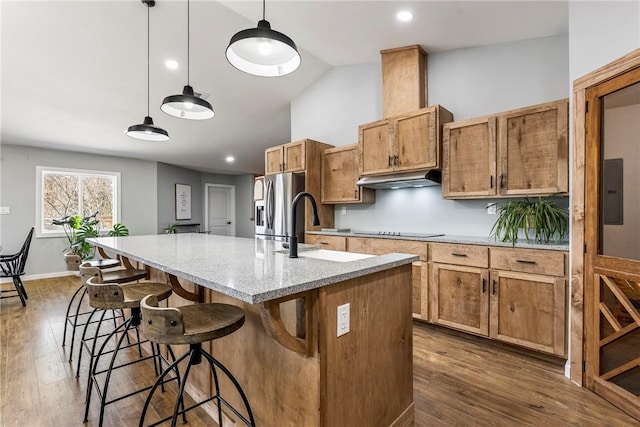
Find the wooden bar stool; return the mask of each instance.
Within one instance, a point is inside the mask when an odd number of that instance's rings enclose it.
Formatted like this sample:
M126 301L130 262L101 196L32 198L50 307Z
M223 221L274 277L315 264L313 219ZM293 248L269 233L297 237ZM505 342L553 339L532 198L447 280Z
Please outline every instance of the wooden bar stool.
M87 274L85 269L85 275L80 271L81 284L72 296L69 302L65 316L65 324L63 332L63 339L62 346L65 348L68 326L71 326L71 342L69 354L69 362L72 362L75 338L77 328L83 326L87 327L90 320L95 312L95 310L80 312L83 303L87 292L85 284L87 279L96 270L91 270L91 273ZM102 273L101 269L111 268L120 265L120 260L108 258L107 259L86 261L79 266L78 269L89 267L99 270L102 278L101 280L106 283L121 283L134 282L146 278L148 274L146 270L140 269L120 269ZM81 319L88 314L89 318L82 322ZM68 262L74 262L68 254L65 258L69 258ZM78 368L80 363L79 359Z
M143 426L146 413L155 391L166 375L185 358L190 357L182 379L180 389L174 405L173 415L151 425L154 426L171 419L171 426L175 427L178 415L188 411L212 400L216 401L218 412L218 426L223 427L222 405L229 409L244 423L249 426L255 426L253 414L246 396L237 380L233 376L223 365L202 348L202 343L223 337L237 331L245 322L245 313L241 308L231 305L219 303L206 303L174 308L158 308L158 297L150 294L140 302L143 320L141 327L144 335L152 342L170 345L189 344L190 350L179 358L158 377L147 398L140 418L139 427ZM181 411L179 405L181 403L191 366L200 364L203 356L208 361L214 378L215 390L214 395ZM233 383L245 406L247 417L243 416L221 396L218 378L219 370Z
M92 308L103 310L130 309L131 316L112 331L101 344L99 350L95 352L98 339L94 339L91 353L91 361L88 379L84 422L88 422L88 416L92 394L94 387L101 400L99 426L103 424L105 406L125 398L150 389L151 386L139 389L122 396L108 400L109 383L112 373L116 369L153 358L156 375L162 370L161 365L162 359L159 355L159 345L151 345L151 356L143 357L140 347L141 342L139 336L138 327L140 323L140 302L146 295L153 295L159 300L167 299L172 293L171 287L165 283L145 282L126 284L121 285L117 283L101 283L101 277L100 270L94 267L85 267L81 264L80 271L86 275L92 274L86 282L87 292L89 296L89 303ZM138 345L139 358L116 366L116 359L120 350L130 347L131 345L123 346L123 342L133 328L136 332L137 342L132 345ZM108 368L100 370L99 366L101 357L111 353ZM106 347L113 337L117 337L115 347L111 350ZM98 376L106 373L102 386L98 380ZM100 327L95 331L98 336ZM169 354L174 355L169 347ZM179 379L179 374L172 379Z
M62 347L65 347L68 327L70 324L72 328L72 335L75 335L76 328L84 325L84 323L78 323L80 317L88 315L92 311L79 312L86 293L85 283L81 281L81 284L73 294L68 304L65 316L65 323L63 333ZM108 257L100 247L99 251L103 259L87 261L92 266L102 269L113 268L120 265L120 260ZM68 271L79 271L80 264L82 264L81 257L75 254L69 253L64 256ZM72 362L73 348L73 340L69 357L69 362ZM72 314L72 308L75 302L75 307Z

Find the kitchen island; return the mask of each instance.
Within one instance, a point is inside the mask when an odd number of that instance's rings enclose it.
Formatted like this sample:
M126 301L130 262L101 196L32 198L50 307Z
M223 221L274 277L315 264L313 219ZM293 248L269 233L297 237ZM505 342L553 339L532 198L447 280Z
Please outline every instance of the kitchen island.
M175 293L190 299L190 295L196 295L200 301L230 303L242 307L246 314L245 324L239 331L211 343L205 347L234 373L247 394L258 426L405 426L413 421L411 280L412 264L418 256L397 253L378 256L357 256L317 250L301 244L298 258L292 260L279 242L200 234L175 234L90 239L92 243L145 265L155 280L163 280L165 272L172 276ZM202 369L202 377L188 389L196 399L211 392L211 379ZM348 332L338 335L337 307L347 305L349 314ZM180 305L191 302L174 294L169 301L169 305ZM237 396L229 398L237 404Z

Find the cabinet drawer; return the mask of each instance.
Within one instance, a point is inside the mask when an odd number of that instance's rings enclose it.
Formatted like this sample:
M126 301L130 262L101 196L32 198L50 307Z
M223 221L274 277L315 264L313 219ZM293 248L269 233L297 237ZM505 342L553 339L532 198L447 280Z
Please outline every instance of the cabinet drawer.
M324 249L328 249L342 251L346 251L346 237L335 236L321 235L307 234L305 237L305 243L310 244L317 245Z
M428 253L428 243L419 241L397 240L391 239L369 238L349 237L348 240L347 250L350 252L374 254L400 253L415 254L419 256L421 261L426 261Z
M491 268L494 269L514 271L557 276L564 276L566 271L565 264L565 252L546 250L509 249L501 248L491 248Z
M488 261L488 248L483 246L450 244L432 244L431 254L433 262L487 268L489 264Z

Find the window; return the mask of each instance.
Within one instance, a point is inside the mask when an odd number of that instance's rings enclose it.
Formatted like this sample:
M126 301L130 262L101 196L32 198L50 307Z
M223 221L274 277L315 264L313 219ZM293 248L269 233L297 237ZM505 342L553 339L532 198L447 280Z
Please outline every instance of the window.
M66 216L78 215L84 217L98 212L96 218L100 220L99 229L110 229L114 223L119 222L120 206L120 173L43 167L37 166L37 204L38 236L58 236L63 235L62 226L52 225L52 220Z

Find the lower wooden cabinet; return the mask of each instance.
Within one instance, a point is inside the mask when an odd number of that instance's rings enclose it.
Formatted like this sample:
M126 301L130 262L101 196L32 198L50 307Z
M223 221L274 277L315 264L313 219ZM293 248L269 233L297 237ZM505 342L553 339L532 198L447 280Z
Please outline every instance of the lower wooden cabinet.
M564 277L557 277L507 271L491 270L490 323L489 336L502 341L561 356L565 356L565 338L566 282Z
M324 249L343 251L347 251L347 241L346 237L326 235L308 234L308 232L305 236L305 243L308 244L317 245Z
M431 284L432 293L431 310L431 322L476 334L487 336L489 332L488 301L487 287L489 278L488 270L481 268L433 263L433 272Z
M450 259L451 264L433 262L430 286L430 307L429 320L434 323L562 357L566 357L566 254L562 252L519 249L489 248L489 268L461 265L466 262L471 265L483 263L482 258L455 247L460 245L434 245L431 252L433 261ZM459 258L449 259L449 252L458 254ZM482 247L473 250L482 254ZM536 274L529 271L546 273Z

